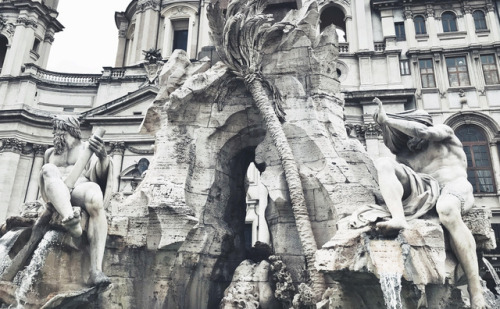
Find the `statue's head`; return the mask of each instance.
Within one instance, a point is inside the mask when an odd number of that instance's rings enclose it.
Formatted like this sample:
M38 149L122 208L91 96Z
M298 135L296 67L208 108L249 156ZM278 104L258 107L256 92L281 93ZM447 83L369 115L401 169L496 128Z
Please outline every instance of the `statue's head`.
M417 152L426 148L429 141L418 138L409 136L406 134L394 128L387 126L381 126L385 145L390 149L392 153L397 154L402 151L409 150L413 152ZM429 113L423 110L411 110L395 114L387 114L390 118L401 119L407 121L413 121L421 123L427 126L433 126L433 120Z
M61 154L67 144L66 139L66 133L67 133L74 138L80 140L81 136L80 124L76 116L70 115L56 115L52 120L53 125L54 145L55 150L55 154Z

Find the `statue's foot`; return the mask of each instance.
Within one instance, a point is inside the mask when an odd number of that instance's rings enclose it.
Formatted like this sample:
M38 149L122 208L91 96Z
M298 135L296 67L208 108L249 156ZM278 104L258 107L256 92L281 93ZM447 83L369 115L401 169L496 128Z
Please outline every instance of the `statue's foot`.
M483 295L482 294L471 298L471 309L487 309L489 308L487 305Z
M409 226L406 220L402 219L397 219L393 218L387 221L376 223L377 230L378 230L385 234L389 234L397 232L404 229L409 228Z
M62 219L62 224L69 233L74 237L80 237L82 234L82 229L80 224L81 218L79 213L74 213L73 215L66 218Z
M108 285L112 282L111 281L110 278L105 275L102 271L92 270L91 272L90 270L89 284L93 286Z

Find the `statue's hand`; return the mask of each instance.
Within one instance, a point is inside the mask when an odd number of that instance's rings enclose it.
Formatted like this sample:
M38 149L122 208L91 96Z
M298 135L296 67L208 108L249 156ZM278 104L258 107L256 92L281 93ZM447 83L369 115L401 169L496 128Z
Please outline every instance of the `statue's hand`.
M88 140L90 149L94 152L99 159L103 159L107 157L107 153L104 142L101 137L92 135Z
M373 100L374 103L378 104L378 106L374 113L373 117L376 122L380 124L384 124L389 119L383 107L382 101L376 97Z

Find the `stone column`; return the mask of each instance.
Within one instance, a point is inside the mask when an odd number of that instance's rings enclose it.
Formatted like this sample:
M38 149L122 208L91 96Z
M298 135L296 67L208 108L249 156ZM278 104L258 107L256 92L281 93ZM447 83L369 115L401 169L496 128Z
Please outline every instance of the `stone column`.
M119 191L120 179L120 175L122 167L124 153L125 147L125 143L123 142L112 142L111 144L110 142L112 149L111 153L113 164L113 175L114 179L113 188L112 187L114 193Z
M23 143L17 139L13 138L2 139L2 148L0 154L0 169L5 177L0 177L0 224L4 223L7 216L10 201L12 192L15 185L14 180L15 175L16 175L21 153L23 147Z
M16 28L10 49L6 56L2 70L2 75L11 75L16 76L20 74L21 67L23 63L25 63L29 56L29 52L33 43L34 37L34 29L38 26L36 21L24 16L20 16L17 20L17 24Z
M408 47L416 47L417 43L416 39L415 26L413 18L413 14L411 10L409 8L405 8L404 15L404 19L405 17L404 23L406 35L406 40L408 44Z
M54 41L54 34L53 30L50 31L48 30L45 35L43 43L41 47L40 57L39 61L39 65L40 67L45 69L47 65L50 52L52 45Z
M141 14L140 36L135 38L139 40L138 45L139 49L136 51L139 56L140 57L136 58L139 62L142 58L142 50L148 50L152 48L157 48L156 42L158 35L158 30L159 14L161 2L160 0L138 0L138 15ZM137 24L136 27L137 30Z
M29 202L36 201L38 197L39 187L40 172L44 162L44 153L48 147L47 145L33 144L34 152L34 158L30 177L27 191L25 199L25 202Z
M169 57L172 53L173 32L173 26L171 21L169 18L165 18L164 21L164 35L163 42L162 53L164 57Z
M125 60L126 45L127 43L126 32L128 27L128 23L120 23L120 28L118 32L118 45L115 62L115 67L122 67L126 65L124 60Z
M462 8L462 11L464 15L465 23L466 30L468 34L467 36L467 40L469 43L473 43L477 42L477 39L475 26L472 14L472 8L468 5L464 4Z
M495 9L494 4L489 1L488 2L486 6L487 10L487 17L490 23L490 27L489 29L491 32L491 41L500 41L500 23L496 14L495 13Z
M497 142L491 142L489 145L491 157L492 166L493 170L493 175L492 175L494 179L496 187L496 194L500 193L500 166L498 148Z
M195 44L195 42L193 40L193 36L195 28L195 20L194 20L191 15L188 21L188 33L187 44L186 53L190 60L191 59L196 58L196 54L193 58L192 51L197 47L192 48L193 44Z
M24 149L21 153L16 172L15 177L11 178L11 180L14 184L11 193L7 215L7 217L20 215L22 210L22 205L24 201L26 195L26 191L29 183L33 162L33 153L32 149ZM23 147L24 145L27 143L23 143Z
M393 13L392 9L389 9L385 10L380 10L382 26L382 31L384 39L386 45L386 49L392 49L396 48L396 37L394 21Z
M209 29L208 19L206 13L206 6L207 8L209 2L203 2L203 3L201 7L201 12L199 12L199 16L200 16L199 20L200 26L199 25L200 33L197 33L199 50L196 51L197 53L201 51L201 48L205 46L214 45L211 41L210 37L208 35L204 35L203 33L204 29ZM197 28L196 31L198 30Z
M371 16L369 11L366 10L370 7L370 0L359 0L354 2L355 4L355 9L356 19L358 38L358 46L359 50L369 50L373 49L373 39L371 21Z
M357 50L357 42L356 33L352 19L352 16L346 16L345 18L346 32L346 39L348 44L349 42L349 51L352 51Z
M134 34L132 43L130 47L129 59L127 59L127 63L128 65L132 65L138 63L140 58L141 52L142 52L140 48L141 36L142 35L141 31L142 27L141 28L142 22L142 13L138 12L136 15L135 24Z
M428 4L426 10L427 23L427 27L426 27L429 37L431 47L432 46L437 46L439 45L437 35L437 31L438 27L437 22L434 16L435 13L433 8L431 4Z

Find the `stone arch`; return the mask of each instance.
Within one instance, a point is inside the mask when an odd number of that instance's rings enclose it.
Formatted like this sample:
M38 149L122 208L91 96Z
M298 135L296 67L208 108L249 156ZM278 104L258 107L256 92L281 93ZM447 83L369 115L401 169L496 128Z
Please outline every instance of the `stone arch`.
M232 115L225 121L225 125L206 138L203 144L196 146L204 149L205 157L204 161L215 170L210 180L210 186L206 193L198 193L196 198L193 194L188 198L191 202L196 199L204 199L202 208L195 209L196 215L203 224L189 234L183 244L188 244L184 253L182 246L178 255L183 258L176 260L172 277L178 279L176 284L169 288L180 293L169 293L166 299L164 307L177 306L188 308L218 308L225 289L231 281L235 269L247 256L245 249L244 226L246 211L246 195L245 180L247 168L255 158L255 150L257 146L265 137L265 130L257 119L248 121L248 110L243 110ZM207 181L200 179L207 176L207 171L197 167L199 163L193 162L193 171L188 177L187 186L191 192L199 190L196 183ZM198 247L194 250L187 247L194 244ZM174 294L183 295L175 300Z
M186 51L189 58L196 58L194 47L195 43L194 41L197 37L197 29L196 24L199 22L197 16L198 10L194 5L182 3L183 4L174 4L167 6L161 11L161 15L164 21L164 34L162 52L164 57L170 56L174 45L175 31L184 30L185 27L187 31L187 42ZM180 27L183 29L175 29Z
M350 40L348 40L347 25L347 21L350 16L349 11L342 5L331 1L320 8L320 29L321 31L333 23L337 28L337 33L339 38L339 42L346 42Z
M483 129L487 135L490 141L496 140L496 141L500 140L500 127L496 121L491 117L482 113L466 111L467 112L459 112L453 115L447 119L444 123L449 126L455 131L459 126L466 124L473 124Z

